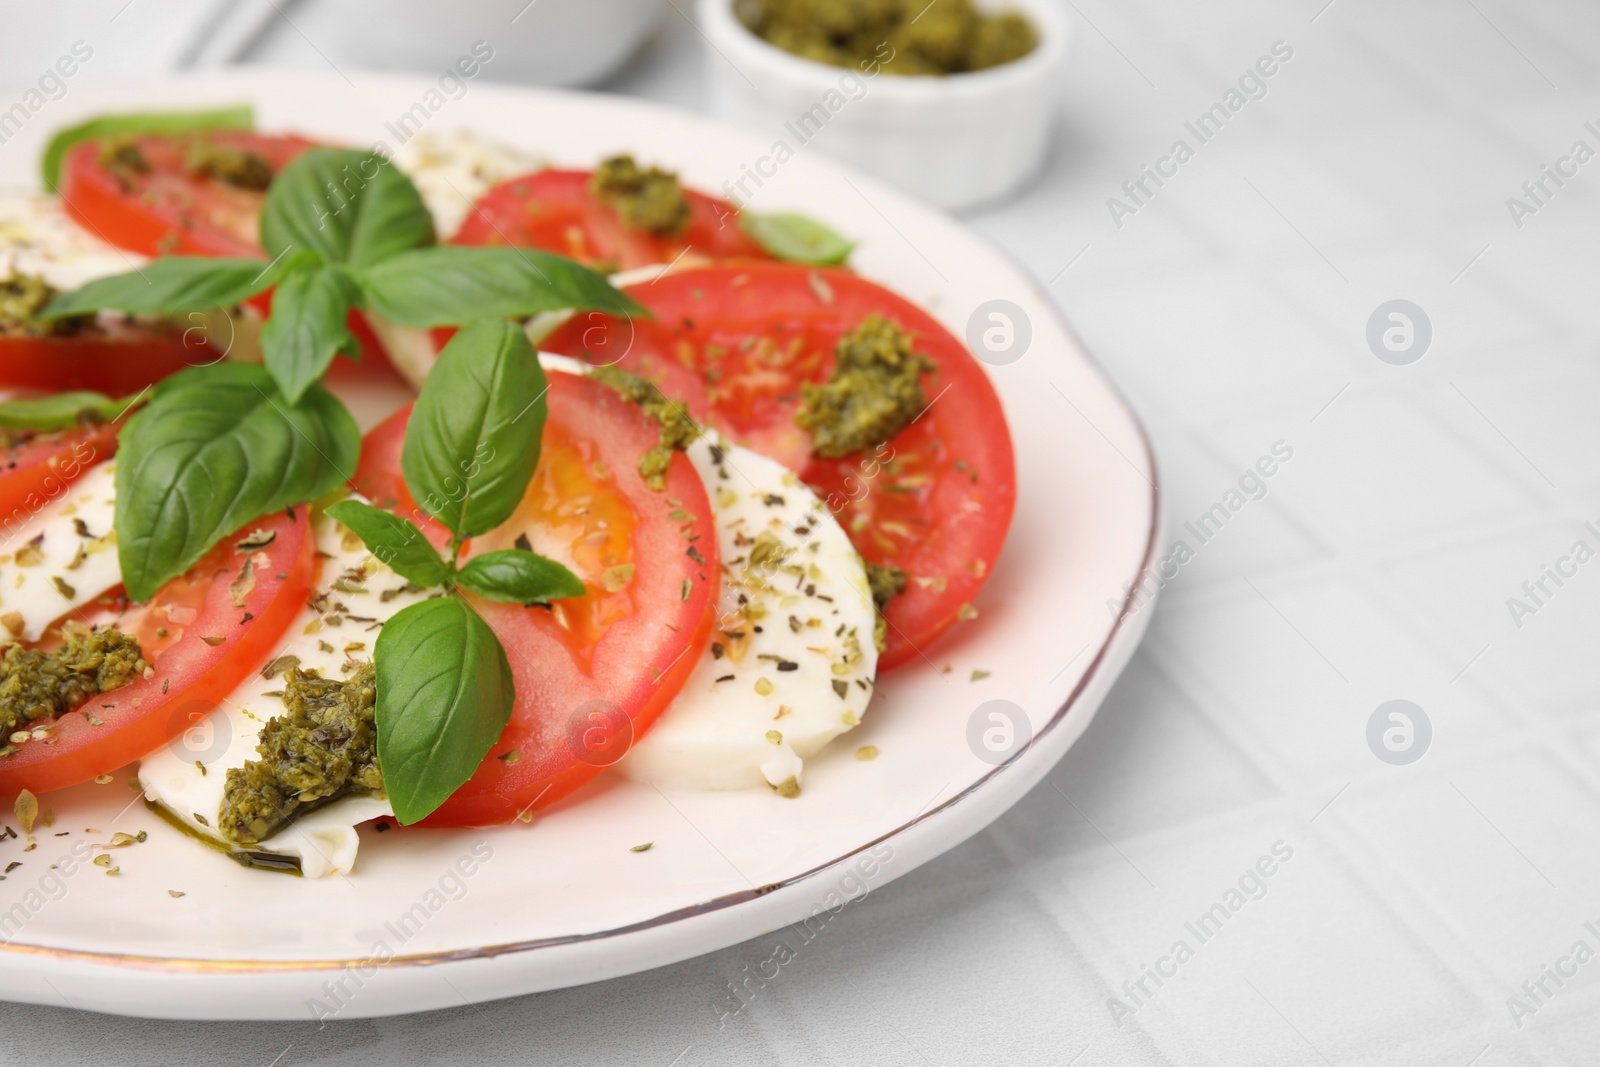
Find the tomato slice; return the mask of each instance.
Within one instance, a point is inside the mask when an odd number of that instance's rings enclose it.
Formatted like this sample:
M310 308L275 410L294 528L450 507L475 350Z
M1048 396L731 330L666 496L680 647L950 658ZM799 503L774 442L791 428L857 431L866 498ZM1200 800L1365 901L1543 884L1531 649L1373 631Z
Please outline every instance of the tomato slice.
M65 488L94 465L111 457L118 447L118 425L107 424L101 426L63 431L16 434L0 448L0 532L8 537L64 492Z
M592 171L546 170L504 181L480 197L451 243L470 245L508 245L537 248L615 271L673 262L686 251L709 259L772 258L738 226L737 209L730 202L688 189L683 190L691 211L689 224L682 235L662 236L625 226L614 208L591 191Z
M206 326L196 318L194 327L185 329L178 325L146 325L135 322L96 323L69 334L42 336L0 332L0 388L56 391L97 390L116 397L132 394L185 367L216 362L223 354L208 343Z
M145 605L129 606L119 587L75 616L89 624L109 623L137 637L153 672L149 677L97 697L57 720L47 739L22 742L9 757L0 760L0 795L12 795L26 788L36 793L75 785L128 764L200 723L251 672L259 669L309 595L316 563L307 511L304 507L252 522L219 545L186 574L168 583ZM240 537L269 530L274 539L263 548L242 552L235 547ZM248 559L254 586L235 585Z
M605 386L574 375L552 373L540 463L522 505L508 523L471 544L469 555L509 547L526 534L534 550L564 562L583 578L589 592L542 609L474 601L507 650L515 681L516 704L508 727L477 772L424 825L444 826L501 824L565 796L621 757L667 706L694 668L709 641L720 578L710 506L703 484L685 457L675 456L663 492L649 490L636 469L640 456L658 440L658 426ZM369 433L354 486L376 502L419 518L399 470L401 444L410 410L405 409Z
M866 560L904 569L910 581L884 612L889 632L880 670L908 661L962 614L992 569L1009 527L1015 499L1014 455L1002 408L985 372L960 341L923 310L881 286L844 270L749 262L682 271L626 290L655 313L655 320L625 322L594 314L577 316L541 344L542 349L613 364L655 380L666 394L683 400L697 418L713 423L736 440L791 467L825 499ZM895 320L914 337L915 348L938 366L923 385L931 404L917 420L875 450L838 460L812 454L808 435L793 424L803 383L828 377L839 338L873 313Z
M248 153L265 161L274 173L316 143L296 136L268 136L246 132L209 132L182 136L140 136L123 143L141 158L143 167L117 164L107 151L108 141L87 141L70 150L64 163L59 191L68 213L88 230L113 245L148 256L179 254L222 256L259 256L258 217L265 192L259 189L242 187L192 171L188 164L197 145Z

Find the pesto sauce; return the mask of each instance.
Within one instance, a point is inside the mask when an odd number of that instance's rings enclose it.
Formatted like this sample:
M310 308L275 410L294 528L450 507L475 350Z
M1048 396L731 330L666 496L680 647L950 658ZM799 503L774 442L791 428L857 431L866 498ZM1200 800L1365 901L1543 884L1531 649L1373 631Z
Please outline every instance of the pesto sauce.
M907 575L902 569L889 565L876 564L863 559L868 580L869 587L877 612L875 619L874 636L875 646L880 654L886 649L887 624L883 614L891 600L903 592L907 583Z
M228 770L217 830L236 844L249 847L267 839L299 815L346 794L382 795L383 785L378 763L375 718L375 670L367 663L346 679L326 679L314 671L290 668L284 676L285 714L272 719L263 727L257 749L260 758Z
M221 145L205 139L197 139L190 143L186 150L184 163L185 171L192 176L208 177L240 189L263 191L269 187L274 176L270 163L262 156L239 148Z
M941 0L933 5L924 0L735 0L735 14L750 31L779 48L802 57L834 66L903 75L939 76L987 69L1021 59L1038 45L1037 33L1026 18L1015 12L987 13L968 0Z
M0 660L0 736L7 737L42 719L56 720L98 695L119 688L143 677L149 667L135 638L112 628L75 633L59 648L47 651L28 649L16 644L8 646Z
M871 595L880 613L893 598L903 593L907 583L907 574L897 567L864 561Z
M589 376L614 390L626 400L640 406L644 412L659 423L661 428L658 443L641 457L638 468L650 489L659 492L665 489L665 475L670 466L673 451L686 449L699 435L700 429L690 416L684 404L666 397L654 383L613 366L591 368Z
M803 402L795 417L796 424L811 433L814 452L826 458L841 458L886 441L914 420L926 405L919 377L936 369L935 363L913 352L911 338L896 322L878 315L870 315L857 327L842 337L836 349L836 364L828 381L820 385L807 382L803 387Z
M131 190L135 178L149 174L152 168L134 138L127 137L109 139L102 142L98 156L99 165L113 176L125 192Z
M663 236L679 235L686 229L690 218L690 208L675 174L653 166L642 170L630 154L602 160L590 184L595 194L615 208L625 226Z
M93 316L78 316L49 320L39 319L39 314L59 292L37 275L18 274L0 282L0 336L44 337L69 335L78 332Z

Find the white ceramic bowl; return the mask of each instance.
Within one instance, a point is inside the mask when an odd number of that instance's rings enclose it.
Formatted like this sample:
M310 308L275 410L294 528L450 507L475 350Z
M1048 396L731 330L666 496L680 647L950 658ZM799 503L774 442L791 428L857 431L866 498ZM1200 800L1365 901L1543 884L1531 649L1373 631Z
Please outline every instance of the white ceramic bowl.
M707 66L711 99L721 116L768 131L795 152L817 147L944 208L961 209L1004 198L1040 169L1050 145L1066 57L1069 25L1056 0L982 0L982 8L1019 10L1035 25L1040 45L1022 59L985 71L941 77L870 74L804 59L772 46L748 30L732 12L732 0L699 0L699 18L709 46Z
M350 0L305 4L294 16L307 38L327 42L337 57L367 69L415 72L446 71L478 40L493 48L494 59L482 67L487 79L539 85L577 86L594 84L616 72L655 29L665 8L662 0Z

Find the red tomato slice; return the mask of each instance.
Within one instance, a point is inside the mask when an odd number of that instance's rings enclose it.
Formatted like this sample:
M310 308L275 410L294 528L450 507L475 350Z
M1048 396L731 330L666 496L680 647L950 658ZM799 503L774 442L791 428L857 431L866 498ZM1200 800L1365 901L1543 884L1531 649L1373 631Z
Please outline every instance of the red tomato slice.
M697 418L712 422L735 439L788 465L825 499L866 560L900 567L910 578L905 592L891 602L885 614L889 636L879 667L891 667L914 657L959 616L979 590L1000 552L1016 500L1014 455L1002 408L987 375L961 342L924 311L897 295L848 271L771 263L747 263L682 271L626 290L655 313L655 320L623 322L595 314L578 316L542 343L541 348L623 368L655 380L666 394L682 399ZM808 435L793 424L803 383L827 378L839 338L871 314L885 315L912 334L916 349L938 366L923 384L931 405L919 419L874 451L833 461L811 454Z
M552 372L541 459L527 495L516 514L493 533L472 542L470 554L510 547L524 533L535 550L568 563L589 587L586 595L541 608L474 601L507 650L515 681L516 704L508 727L477 773L424 823L439 826L501 824L565 796L617 760L663 711L696 665L709 640L720 579L710 505L702 483L686 457L676 456L661 492L650 491L636 470L640 456L658 440L659 427L610 389L581 377ZM409 408L369 433L354 485L370 498L409 516L420 516L404 485L398 461Z
M0 535L9 538L49 503L60 497L68 485L94 465L111 457L118 447L117 424L84 429L15 435L0 451Z
M130 607L119 588L76 616L87 624L110 623L138 638L153 675L95 698L58 720L46 740L24 742L0 762L0 795L13 795L25 788L36 793L76 785L138 759L202 721L233 689L265 661L309 595L315 568L314 544L305 507L252 522L219 545L186 574L166 584L149 603ZM274 541L257 554L236 551L237 539L258 530L275 532ZM247 559L253 560L254 587L234 586Z
M205 328L196 318L194 327L187 329L174 325L157 327L128 322L105 326L94 324L71 334L39 337L0 333L0 388L58 391L97 390L112 396L128 396L185 367L216 362L223 354L209 345Z
M466 245L509 245L541 249L583 262L621 270L673 262L686 251L710 259L753 258L772 258L738 226L737 209L729 202L685 188L691 212L690 221L683 235L665 237L625 226L614 208L590 191L591 171L546 170L502 182L481 197L451 242Z
M109 167L102 158L105 141L87 141L68 152L58 188L68 213L92 233L121 248L146 255L183 254L218 256L259 256L258 219L264 193L189 172L184 161L198 139L221 148L246 151L265 159L275 173L316 142L293 136L267 136L245 132L212 132L189 136L143 136L131 140L148 166L148 172Z

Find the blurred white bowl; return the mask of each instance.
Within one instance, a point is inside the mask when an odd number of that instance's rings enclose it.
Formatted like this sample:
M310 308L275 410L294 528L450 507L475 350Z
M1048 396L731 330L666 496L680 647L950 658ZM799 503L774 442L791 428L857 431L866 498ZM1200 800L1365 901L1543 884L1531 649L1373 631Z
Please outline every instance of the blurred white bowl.
M1029 18L1039 35L1039 45L1025 58L984 71L939 77L875 74L827 65L792 55L758 38L733 15L731 0L699 0L699 16L710 50L707 61L710 95L716 110L725 117L771 131L796 150L811 143L940 206L954 210L997 200L1016 190L1042 166L1050 144L1067 53L1068 23L1055 0L980 0L981 8L1017 10Z
M480 39L494 49L494 59L484 66L484 76L493 80L552 86L586 86L607 77L622 66L659 24L665 0L353 0L304 4L293 16L309 39L332 42L334 54L366 69L424 72L448 69Z

